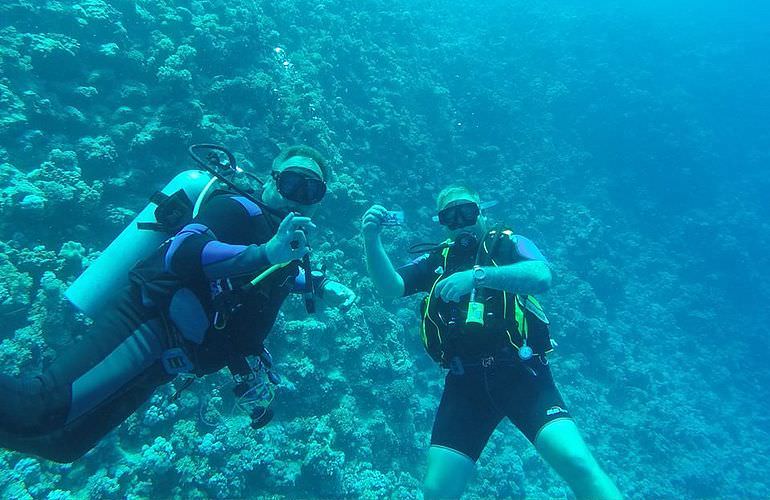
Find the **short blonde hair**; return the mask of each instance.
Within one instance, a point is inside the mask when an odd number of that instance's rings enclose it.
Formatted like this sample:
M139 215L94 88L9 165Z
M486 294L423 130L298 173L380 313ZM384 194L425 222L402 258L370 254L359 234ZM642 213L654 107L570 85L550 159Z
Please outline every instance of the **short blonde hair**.
M454 184L444 188L437 196L437 209L441 210L447 199L460 195L465 195L474 202L480 203L480 195L476 190L465 185L458 184Z
M272 166L273 170L278 170L281 164L290 158L295 157L304 157L309 158L316 162L321 170L323 176L323 180L329 180L332 176L332 171L321 153L314 148L304 145L294 145L282 150L274 160Z

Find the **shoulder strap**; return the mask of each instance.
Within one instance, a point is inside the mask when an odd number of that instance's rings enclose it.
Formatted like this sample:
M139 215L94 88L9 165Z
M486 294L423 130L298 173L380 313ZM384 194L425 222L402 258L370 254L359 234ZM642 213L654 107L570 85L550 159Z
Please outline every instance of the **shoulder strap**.
M164 232L168 234L174 234L185 225L192 220L192 213L193 205L182 188L171 195L167 195L161 192L156 192L151 196L150 201L158 206L154 210L155 222L138 222L137 227L141 230L150 230Z

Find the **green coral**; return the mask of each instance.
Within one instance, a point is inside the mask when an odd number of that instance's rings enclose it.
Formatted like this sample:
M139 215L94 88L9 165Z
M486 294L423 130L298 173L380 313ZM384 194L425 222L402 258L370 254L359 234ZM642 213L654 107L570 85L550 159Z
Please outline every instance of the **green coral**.
M84 165L90 170L98 172L104 172L114 165L118 159L118 153L114 142L110 136L100 136L94 137L86 136L80 140L78 149Z
M22 36L26 43L30 58L32 67L41 74L47 76L73 75L79 71L78 61L77 57L80 51L80 44L78 40L63 34L55 33L39 34L35 33L26 33Z
M25 114L25 106L23 102L9 87L9 82L6 80L0 80L0 137L10 132L18 130L27 123L27 118Z
M85 25L92 23L96 23L110 25L120 22L122 16L121 12L116 9L106 2L102 0L81 0L71 8L78 17L78 22Z
M30 295L33 283L32 277L28 273L20 272L4 253L0 253L0 311L6 311L25 306L30 305Z

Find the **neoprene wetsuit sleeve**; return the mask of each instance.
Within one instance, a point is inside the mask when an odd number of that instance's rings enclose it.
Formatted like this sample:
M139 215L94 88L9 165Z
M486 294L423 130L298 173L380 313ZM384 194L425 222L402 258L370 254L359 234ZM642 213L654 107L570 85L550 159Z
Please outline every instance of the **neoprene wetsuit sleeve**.
M501 255L505 262L509 264L524 261L541 261L548 263L547 259L534 243L526 237L519 235L511 235L501 241L499 250L495 254Z
M435 281L439 275L438 271L441 264L441 256L437 253L432 254L425 254L413 260L409 263L395 270L402 277L404 284L404 297L419 292L429 292Z
M260 272L270 266L265 250L264 243L272 237L272 232L258 206L244 198L227 195L219 195L207 202L200 214L194 221L183 228L173 239L167 251L165 259L166 268L181 276L191 277L202 276L209 280L227 278Z

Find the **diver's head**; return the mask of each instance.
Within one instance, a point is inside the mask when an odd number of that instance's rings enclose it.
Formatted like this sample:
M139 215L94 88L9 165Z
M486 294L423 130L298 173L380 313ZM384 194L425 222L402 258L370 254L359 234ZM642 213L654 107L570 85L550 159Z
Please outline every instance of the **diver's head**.
M269 207L276 210L286 212L297 212L306 216L312 216L326 193L326 183L331 172L321 154L316 150L308 146L299 145L283 149L273 162L271 176L265 183L262 195L262 201Z
M481 202L478 192L466 186L460 185L452 185L442 189L437 198L438 222L445 227L449 237L455 239L460 233L473 233L479 240L487 233L487 221L481 210Z

